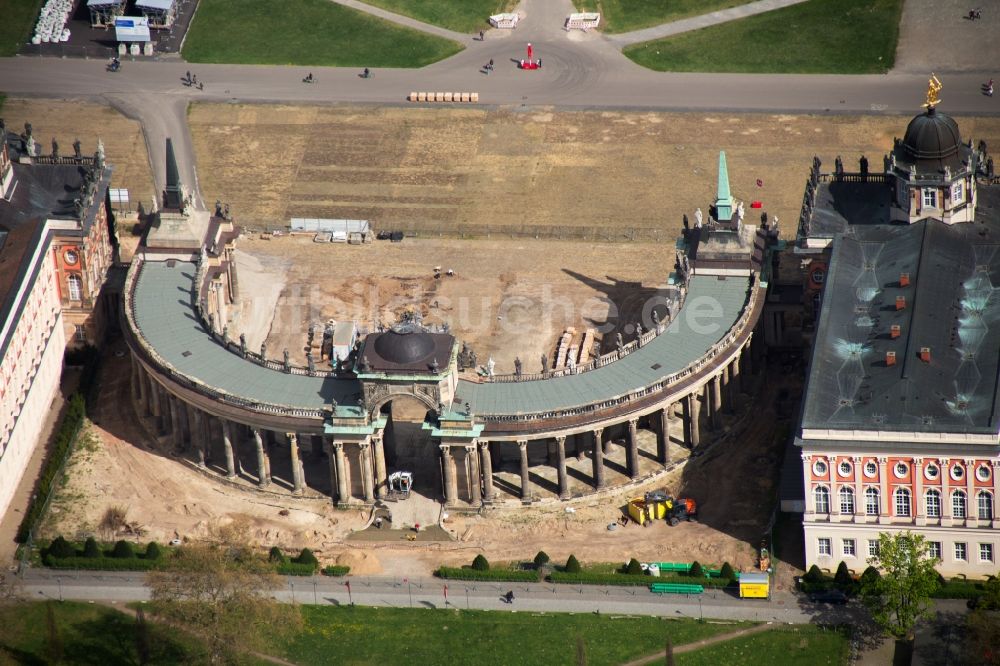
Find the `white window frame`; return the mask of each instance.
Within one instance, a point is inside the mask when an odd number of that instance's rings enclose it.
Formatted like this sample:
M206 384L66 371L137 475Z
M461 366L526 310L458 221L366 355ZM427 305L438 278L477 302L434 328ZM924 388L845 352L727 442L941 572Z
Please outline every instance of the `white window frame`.
M905 478L909 470L909 466L904 462L900 461L893 465L893 471L895 476L900 479Z
M877 557L880 551L879 546L880 541L868 539L868 553L869 557Z
M838 466L838 470L841 476L850 476L853 470L853 466L852 463L846 460L841 460Z
M825 486L817 486L814 490L814 499L816 510L815 508L816 513L829 514L831 506L829 489Z
M880 492L878 488L870 487L865 490L865 499L866 515L880 515L881 506L880 505ZM873 505L874 507L874 511L872 511ZM871 503L874 499L874 504Z
M67 281L68 300L76 302L82 301L83 282L81 277L77 274L68 274Z
M928 541L928 555L934 559L941 560L942 544L938 541Z
M854 515L856 506L853 488L845 486L840 488L838 495L838 499L840 506L840 513L847 515Z
M926 516L930 518L941 518L941 499L940 492L935 489L929 489L925 494L925 508Z
M873 478L876 476L878 469L876 463L872 461L867 461L864 466L864 472L866 477Z
M953 552L954 550L954 558L956 561L960 561L964 562L968 561L967 543L963 542L955 542Z
M953 491L951 496L952 506L952 517L965 519L968 515L968 504L966 492L960 490Z
M856 540L852 538L842 539L842 549L844 557L856 557Z
M977 515L980 520L992 520L994 516L993 505L993 495L988 491L982 490L977 493Z
M827 537L819 537L817 541L817 552L819 556L825 556L827 557L832 556L832 546L831 539Z
M990 480L991 476L991 472L989 467L984 464L977 467L975 473L977 479L982 482L986 482Z
M984 563L993 563L994 559L993 543L979 543L979 562Z
M74 337L75 341L80 342L87 342L87 334L85 326L77 324L74 329Z
M921 200L922 202L922 207L927 208L937 208L937 195L938 193L936 188L923 188Z
M815 475L820 476L825 476L828 470L828 466L824 460L817 459L813 463L812 470Z
M899 517L911 517L912 510L911 505L912 496L908 488L897 488L894 494L894 499L895 515ZM905 504L900 501L905 496ZM900 507L904 507L904 511L900 511Z
M964 200L964 182L960 180L952 183L950 192L952 203L958 203Z
M927 480L934 481L938 479L940 474L940 468L936 465L932 464L928 464L925 468L924 475Z
M956 481L961 481L965 476L965 470L963 464L955 464L951 466L949 473L952 479Z

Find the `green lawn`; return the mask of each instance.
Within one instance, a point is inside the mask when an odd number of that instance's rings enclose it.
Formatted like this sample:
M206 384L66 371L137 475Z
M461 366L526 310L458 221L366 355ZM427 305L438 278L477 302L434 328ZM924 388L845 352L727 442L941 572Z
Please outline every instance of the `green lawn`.
M840 666L847 663L849 652L849 639L844 631L833 629L826 629L812 625L798 625L794 627L780 627L747 637L724 642L689 653L675 655L676 666L717 666L721 664L737 664L744 666Z
M641 65L659 71L774 73L823 73L856 74L884 73L893 66L903 0L810 0L805 3L670 38L638 44L625 49L625 55Z
M375 6L428 23L456 31L474 34L489 28L488 16L509 11L516 4L516 0L362 0L367 4Z
M458 43L397 26L376 18L325 0L284 0L274 3L251 0L201 0L184 44L183 57L190 62L367 67L420 67L455 54L463 48Z
M588 666L616 665L662 648L668 634L677 645L737 629L735 624L703 624L693 620L668 620L646 617L600 616L589 614L544 614L528 612L503 612L315 606L303 606L305 628L301 635L288 645L283 656L299 664L337 664L341 666L361 666L389 664L430 664L473 663L477 666L576 665L577 636L583 638ZM465 662L458 655L467 655Z
M621 33L661 24L745 4L752 0L574 0L574 4L580 12L600 12L602 16L601 29L608 33Z
M43 0L0 0L0 57L13 56L29 38L40 9Z
M0 663L35 664L138 664L136 622L133 618L108 607L83 603L50 601L24 603L12 606L0 607ZM178 638L176 633L155 625L149 625L150 664L172 665L191 662L193 641ZM55 620L57 641L51 642L47 618L47 604L51 604Z

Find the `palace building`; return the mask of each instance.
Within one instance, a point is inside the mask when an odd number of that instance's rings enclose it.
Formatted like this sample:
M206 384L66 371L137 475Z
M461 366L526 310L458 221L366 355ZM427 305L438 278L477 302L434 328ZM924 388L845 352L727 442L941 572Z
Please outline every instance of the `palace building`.
M997 499L1000 495L1000 292L1000 187L993 179L985 145L963 142L957 122L937 109L939 84L933 79L925 111L912 119L879 170L871 170L863 156L857 171L845 171L839 156L833 173L822 173L817 159L807 186L795 250L808 264L807 273L819 292L816 333L801 412L801 427L795 442L801 448L802 490L806 564L833 571L842 560L858 574L877 550L878 533L911 530L925 535L944 575L984 576L997 573L1000 541Z
M100 296L114 254L105 198L112 171L105 163L102 146L93 157L80 155L78 141L72 156L60 157L55 143L51 155L42 156L27 124L23 135L8 133L0 120L0 308L2 327L0 342L0 515L5 511L45 425L47 413L59 387L65 347L99 342L113 308Z

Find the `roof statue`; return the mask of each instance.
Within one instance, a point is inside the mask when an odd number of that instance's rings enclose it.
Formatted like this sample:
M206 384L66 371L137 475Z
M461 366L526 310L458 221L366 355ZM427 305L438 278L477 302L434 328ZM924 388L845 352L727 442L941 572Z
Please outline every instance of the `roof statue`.
M717 197L715 202L716 212L716 219L720 222L729 222L732 218L734 206L734 201L730 193L728 171L725 152L721 150L719 154L718 171L718 178Z
M923 106L929 109L937 106L940 102L939 94L943 86L934 73L933 72L928 82L928 87L926 100Z

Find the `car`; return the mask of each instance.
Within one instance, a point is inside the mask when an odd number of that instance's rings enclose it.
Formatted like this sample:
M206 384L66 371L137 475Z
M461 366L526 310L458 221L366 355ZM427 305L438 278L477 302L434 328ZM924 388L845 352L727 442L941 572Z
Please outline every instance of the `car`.
M839 590L834 589L821 592L813 593L809 595L809 600L815 603L821 603L837 605L842 605L848 603L848 598L846 594Z

